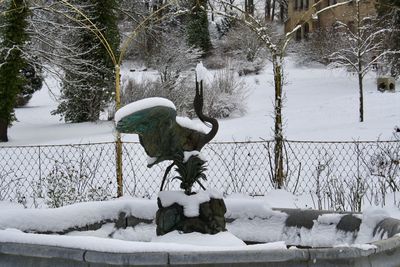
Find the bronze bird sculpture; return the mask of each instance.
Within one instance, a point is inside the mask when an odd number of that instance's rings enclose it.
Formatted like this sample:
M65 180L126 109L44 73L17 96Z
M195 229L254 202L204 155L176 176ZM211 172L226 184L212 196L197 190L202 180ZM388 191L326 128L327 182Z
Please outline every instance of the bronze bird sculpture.
M134 133L139 135L140 144L144 147L146 154L155 160L149 162L148 167L151 167L160 162L167 160L176 161L177 154L190 151L199 151L209 142L214 138L217 133L219 126L217 120L203 114L204 97L202 82L196 82L196 92L193 103L195 113L201 121L212 129L207 133L186 127L182 126L176 121L177 115L175 108L168 105L155 105L126 114L129 109L129 105L136 105L138 101L130 104L117 112L116 117L118 117L116 128L120 133ZM161 189L162 190L164 182L169 172L175 163L174 161L167 169L163 178Z

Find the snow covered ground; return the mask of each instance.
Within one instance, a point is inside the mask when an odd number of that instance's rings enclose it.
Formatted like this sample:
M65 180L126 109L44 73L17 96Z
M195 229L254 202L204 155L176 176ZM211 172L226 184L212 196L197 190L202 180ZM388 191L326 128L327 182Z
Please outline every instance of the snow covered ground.
M356 78L343 70L330 70L321 66L305 67L299 67L288 57L286 67L285 105L284 109L285 129L286 138L292 140L369 140L373 141L378 139L385 140L391 138L394 127L400 125L400 82L397 83L397 91L393 93L381 93L376 90L375 77L373 73L365 78L365 122L358 123L358 90ZM112 141L115 133L113 122L103 121L92 123L66 124L59 120L59 116L51 116L50 112L58 105L46 87L35 94L27 107L17 109L16 113L18 120L9 131L10 142L2 145L61 144ZM220 120L220 129L214 141L235 141L271 139L273 123L272 115L274 94L272 83L272 66L268 63L260 75L252 75L243 77L251 94L247 100L248 106L248 112L244 116ZM154 76L152 71L130 73L130 63L124 64L122 74L124 79L131 75ZM59 85L56 79L48 75L46 84L56 96L59 92ZM138 140L136 135L129 135L126 139L130 141Z

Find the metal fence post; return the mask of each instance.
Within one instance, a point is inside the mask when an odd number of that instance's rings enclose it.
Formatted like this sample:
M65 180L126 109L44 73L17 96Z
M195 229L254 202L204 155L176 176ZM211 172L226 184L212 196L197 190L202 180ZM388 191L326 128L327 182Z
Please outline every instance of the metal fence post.
M42 180L41 173L42 175L41 166L41 148L42 147L38 146L38 153L39 169L39 181L43 181Z
M119 132L117 132L116 139L116 164L117 186L117 196L119 197L123 196L123 184L122 163L122 147L121 136ZM120 107L121 103L120 94L120 66L116 64L115 68L116 90L116 110L117 112Z
M122 164L122 143L119 132L117 137L116 144L116 164L117 184L117 197L119 197L123 196L123 183Z

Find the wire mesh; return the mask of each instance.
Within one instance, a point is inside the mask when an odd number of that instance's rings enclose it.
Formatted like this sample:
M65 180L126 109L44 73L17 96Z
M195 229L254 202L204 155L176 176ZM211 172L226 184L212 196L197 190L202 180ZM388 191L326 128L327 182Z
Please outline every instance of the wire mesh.
M312 142L284 141L284 189L298 195L308 195L312 200L314 209L359 210L366 203L382 205L389 201L398 204L395 193L400 189L400 141L354 142ZM0 147L0 200L18 201L28 207L57 207L78 202L111 199L117 195L115 142L87 144L36 146ZM210 143L203 148L202 153L207 160L207 181L203 184L209 188L215 188L227 195L234 193L240 193L255 196L264 195L276 187L274 180L274 141L261 141L259 142L234 142ZM155 198L159 190L164 172L169 163L164 162L147 169L147 156L139 143L124 142L123 147L123 168L124 194L138 197ZM179 181L172 179L178 174L173 170L168 176L166 190L179 190Z

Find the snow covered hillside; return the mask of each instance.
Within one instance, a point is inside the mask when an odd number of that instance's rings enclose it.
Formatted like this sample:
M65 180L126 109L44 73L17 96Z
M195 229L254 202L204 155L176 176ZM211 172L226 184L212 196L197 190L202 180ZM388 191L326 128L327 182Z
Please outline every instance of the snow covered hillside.
M345 140L386 140L392 137L394 127L400 125L400 83L397 83L397 89L395 93L381 93L376 90L375 77L373 73L365 78L365 122L358 123L358 87L356 78L343 70L330 70L321 66L307 67L297 67L289 57L285 69L286 76L284 114L285 125L284 130L287 139L294 140L324 140L328 141ZM57 80L48 75L45 88L35 94L27 106L16 110L17 121L9 132L10 142L1 144L0 146L38 144L62 144L113 141L115 132L113 122L103 121L92 123L66 124L57 117L49 114L58 105L49 91L49 87L54 94L59 94L59 85ZM220 129L214 141L237 141L271 139L273 123L272 115L274 94L273 90L271 65L268 63L260 75L252 75L243 77L250 92L247 100L248 112L244 116L220 120ZM122 80L129 75L139 75L150 76L155 74L150 71L139 73L128 72L130 65L125 63ZM137 137L133 135L125 136L125 140L136 141Z

